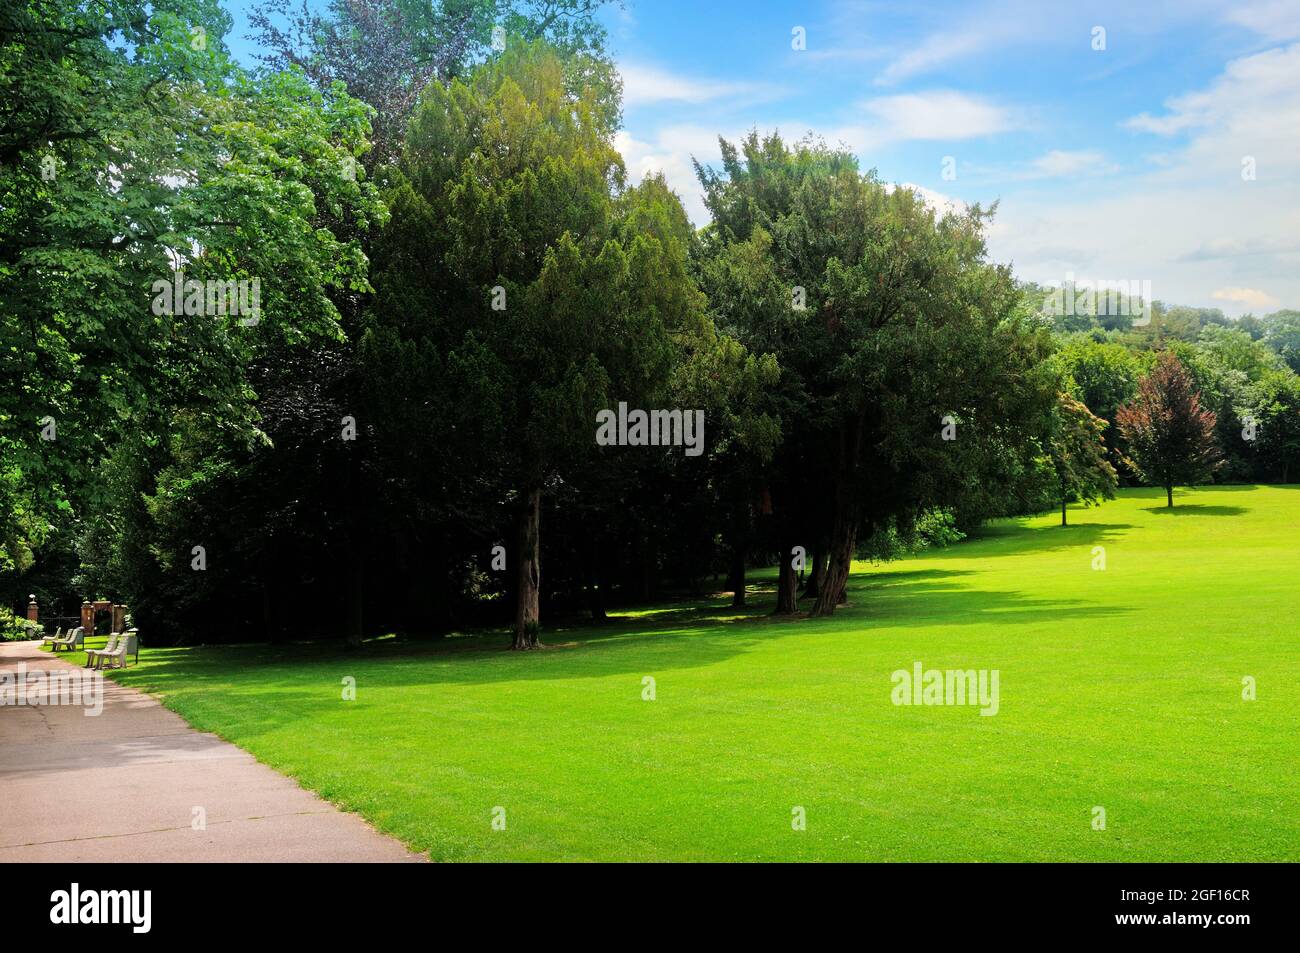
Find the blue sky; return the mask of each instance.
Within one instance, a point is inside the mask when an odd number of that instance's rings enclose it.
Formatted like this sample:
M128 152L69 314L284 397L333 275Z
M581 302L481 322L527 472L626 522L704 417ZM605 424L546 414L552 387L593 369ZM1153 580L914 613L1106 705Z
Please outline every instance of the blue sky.
M1300 306L1300 0L1057 3L1015 0L957 3L871 2L856 0L786 3L626 0L603 14L625 83L625 128L618 140L633 179L662 170L698 225L707 220L691 170L691 157L716 161L718 134L734 138L752 127L797 138L810 131L850 148L885 180L920 187L939 208L1000 201L989 236L991 255L1041 283L1067 277L1149 281L1156 299L1219 308L1232 315ZM230 46L247 57L245 0L228 0L236 22ZM794 28L802 28L806 48L794 49Z

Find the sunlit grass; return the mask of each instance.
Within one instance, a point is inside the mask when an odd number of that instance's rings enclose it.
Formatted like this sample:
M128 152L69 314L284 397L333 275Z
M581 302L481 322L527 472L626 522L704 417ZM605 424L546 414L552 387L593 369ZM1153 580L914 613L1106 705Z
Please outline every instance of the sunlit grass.
M143 650L140 665L113 677L157 693L198 728L214 731L438 860L556 859L1191 860L1300 860L1300 487L1224 487L1180 493L1174 512L1163 508L1163 491L1130 491L1098 509L1071 509L1071 527L1059 528L1059 514L1002 523L958 546L884 566L860 565L851 582L851 605L828 620L769 621L771 575L760 576L745 614L722 598L642 608L601 627L551 627L542 637L560 647L524 654L504 652L501 632L426 644L387 639L350 654L331 644ZM982 718L974 707L895 707L890 674L918 661L928 668L999 669L1000 713ZM1245 675L1257 680L1257 701L1241 698ZM807 830L792 830L794 807L806 809ZM1095 806L1106 808L1106 830L1092 829ZM341 699L347 676L356 678L356 701ZM506 830L490 826L496 806L506 808ZM655 678L655 701L642 700L645 676ZM1106 570L1092 569L1096 546L1105 548Z

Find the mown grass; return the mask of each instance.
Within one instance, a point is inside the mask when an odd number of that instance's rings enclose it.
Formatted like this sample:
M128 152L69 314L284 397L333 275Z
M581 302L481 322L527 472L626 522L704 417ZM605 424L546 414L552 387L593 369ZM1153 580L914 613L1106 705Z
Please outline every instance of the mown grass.
M1136 490L1097 509L1071 509L1069 529L1054 515L999 523L960 545L883 566L860 565L851 582L850 605L828 620L770 621L771 573L761 576L750 609L737 613L722 599L647 607L604 626L546 630L547 651L506 653L501 633L429 643L378 640L351 654L329 644L143 650L140 665L112 677L155 693L198 728L215 732L437 860L1298 860L1300 841L1300 487L1212 487L1183 493L1168 512L1160 490ZM891 703L891 673L920 661L928 668L998 669L1001 711L985 718L973 707L903 707ZM1242 699L1244 676L1256 679L1258 699ZM356 678L356 701L340 697L347 676ZM796 806L806 811L806 831L791 829ZM655 700L642 700L644 676L655 678ZM1092 569L1095 546L1105 548L1106 570ZM506 830L491 827L495 807L505 808ZM1107 811L1104 831L1091 824L1098 805Z

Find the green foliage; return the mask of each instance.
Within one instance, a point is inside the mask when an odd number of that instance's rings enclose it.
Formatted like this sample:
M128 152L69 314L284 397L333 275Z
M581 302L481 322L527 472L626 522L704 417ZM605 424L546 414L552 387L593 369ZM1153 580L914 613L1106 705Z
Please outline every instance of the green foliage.
M1123 453L1118 443L1119 432L1116 423L1116 411L1134 398L1142 374L1150 364L1145 353L1137 353L1115 341L1096 341L1089 337L1072 335L1065 339L1052 358L1053 364L1062 376L1067 392L1109 425L1102 433L1111 464L1118 469L1122 467Z
M1053 427L1049 442L1049 456L1055 473L1064 526L1066 519L1066 504L1074 500L1088 506L1103 499L1113 499L1117 484L1117 472L1109 460L1103 435L1108 426L1107 422L1093 414L1083 403L1066 393L1060 393L1053 417Z
M1250 414L1255 427L1256 449L1266 478L1289 484L1300 472L1300 376L1283 370L1275 370L1264 373L1251 389Z
M918 543L918 550L932 548L945 548L966 538L966 534L958 529L956 516L950 509L932 508L922 512L915 522L915 532Z
M1261 322L1263 326L1263 341L1285 361L1292 370L1300 373L1300 312L1292 310L1283 310L1270 315Z
M318 90L328 90L337 82L374 110L373 151L364 160L368 170L399 158L404 132L419 96L430 83L445 83L468 72L476 64L495 55L492 30L501 28L507 45L545 40L566 55L565 67L588 84L608 90L601 106L611 129L618 125L620 84L610 62L603 57L604 31L596 16L603 0L331 0L324 12L295 7L293 0L262 0L250 17L265 52L261 60L277 72L300 67Z
M619 231L614 193L624 179L621 161L598 117L599 94L594 89L569 90L560 57L541 45L516 46L464 79L429 88L413 117L399 180L393 194L394 222L379 251L381 310L400 315L405 302L418 297L432 307L432 323L421 332L449 368L449 390L481 398L486 413L474 415L484 440L502 447L514 486L539 484L566 454L590 452L596 410L611 405L611 398L644 400L662 386L673 363L671 333L697 319L702 305L681 280L681 266L651 231ZM413 269L407 251L422 263Z
M327 605L321 635L392 625L438 632L506 604L514 584L486 565L491 546L506 542L514 569L518 504L540 489L550 556L541 602L565 610L585 601L598 619L606 596L646 596L664 584L702 592L710 573L801 544L812 554L840 553L841 584L854 549L884 558L971 531L987 518L1107 495L1106 460L1094 458L1099 428L1112 465L1128 450L1119 430L1055 400L1060 388L1112 424L1164 347L1179 356L1227 457L1216 479L1293 479L1297 465L1296 312L1228 322L1219 311L1153 304L1150 328L1089 309L1067 321L1044 320L1041 296L986 259L984 210L940 216L910 190L885 185L840 149L754 134L723 146L721 168L699 170L713 222L698 232L661 175L630 185L615 143L622 91L589 0L341 0L275 34L282 4L264 8L274 68L248 73L231 62L223 38L230 20L214 0L25 0L0 12L0 88L8 110L0 134L0 602L17 606L29 591L62 609L93 592L130 602L156 641L300 635L302 605ZM623 400L633 407L703 408L707 423L704 456L596 446L594 414ZM153 285L179 268L190 278L260 281L260 321L156 310ZM194 545L206 547L208 569L191 569ZM506 50L491 49L492 26L506 28Z
M132 586L117 597L146 596L149 571L123 567L148 547L132 547L120 537L140 494L152 494L153 471L137 469L138 482L123 485L109 462L124 443L161 468L177 450L173 422L185 419L184 434L204 434L209 446L240 445L256 438L257 411L247 369L274 349L342 338L337 297L366 292L368 263L356 235L385 221L376 187L353 169L367 147L369 109L340 88L314 90L299 72L250 76L231 64L221 40L229 18L208 0L84 4L40 0L6 13L0 75L5 101L24 104L2 132L0 182L0 373L7 383L0 395L0 537L5 565L20 571L53 531L86 538L87 579L110 578ZM259 282L259 314L204 314L157 306L155 282L170 283L177 268L189 278Z
M1145 363L1139 355L1120 344L1111 342L1103 343L1084 337L1068 337L1053 356L1054 363L1065 376L1070 393L1103 419L1112 420L1116 410L1131 400L1137 390L1138 382L1145 368Z
M1163 339L1189 373L1202 405L1215 413L1215 437L1224 459L1211 477L1218 482L1276 480L1283 471L1294 472L1284 461L1288 458L1287 437L1292 420L1286 412L1268 408L1271 400L1260 391L1260 382L1268 378L1272 390L1288 391L1297 375L1285 363L1292 312L1281 312L1261 318L1250 316L1229 323L1214 309L1167 308L1157 302L1153 333L1105 334L1095 331L1058 335L1058 347L1053 360L1069 391L1110 424L1104 435L1112 464L1129 479L1123 437L1116 423L1116 411L1135 396L1138 379L1154 365L1157 353L1149 349ZM1265 416L1273 420L1273 437L1281 443L1270 443L1266 436L1257 441L1243 437L1254 420L1256 430Z
M1228 322L1221 310L1214 308L1198 308L1164 304L1156 301L1151 325L1147 330L1148 347L1156 348L1168 346L1173 341L1196 341L1204 329L1212 325L1227 326Z
M789 146L776 134L761 139L754 131L737 145L722 142L722 171L698 169L713 224L705 234L702 279L721 327L734 332L753 353L773 352L783 372L772 402L782 421L791 421L770 477L784 535L822 541L839 555L839 586L859 527L867 533L941 504L984 514L1005 510L1006 489L989 494L983 486L1031 465L1030 438L1042 430L1051 398L1047 331L1033 319L1008 271L987 263L982 233L987 214L976 206L968 214L939 216L914 191L885 187L871 174L861 174L852 156L810 139ZM960 437L955 442L941 439L944 419L955 421ZM820 599L816 612L833 610L835 594Z
M32 623L5 607L0 606L0 641L25 641L40 637L43 633L42 627L37 623Z
M1169 503L1172 507L1172 490L1175 485L1194 484L1207 479L1223 462L1214 434L1216 416L1213 411L1203 409L1193 379L1172 351L1161 352L1155 368L1141 381L1135 402L1120 409L1117 418L1138 472L1151 483L1166 488Z
M631 408L669 407L679 400L699 400L709 413L714 439L724 434L765 454L775 441L773 423L746 413L744 395L776 371L715 331L687 267L694 235L677 198L658 177L628 189L606 106L612 90L595 83L596 70L576 69L549 44L515 43L464 77L428 87L414 113L390 194L393 221L376 248L378 300L369 314L361 346L380 445L409 445L414 413L428 440L397 464L400 487L440 486L451 518L485 535L494 527L484 504L517 504L537 488L577 487L587 496L602 496L600 469L626 476L626 467L610 460L628 452L595 445L596 412L626 401ZM423 374L390 382L388 368L413 366L425 361Z
M1199 337L1200 351L1211 361L1220 367L1242 374L1247 381L1256 382L1264 373L1284 366L1281 358L1264 343L1254 340L1245 330L1212 325L1204 328Z

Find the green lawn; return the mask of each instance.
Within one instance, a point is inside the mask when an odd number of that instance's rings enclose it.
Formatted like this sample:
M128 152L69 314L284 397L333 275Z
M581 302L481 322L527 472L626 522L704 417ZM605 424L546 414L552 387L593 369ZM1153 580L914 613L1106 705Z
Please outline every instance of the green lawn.
M378 640L351 656L332 646L144 649L140 666L114 677L159 694L196 727L217 733L438 860L1299 860L1300 843L1300 487L1225 487L1178 493L1176 510L1165 510L1162 490L1130 491L1098 509L1071 509L1071 528L1059 528L1059 514L997 524L967 543L897 563L855 567L848 606L830 620L770 622L771 573L761 576L750 612L738 615L721 600L661 606L622 616L612 626L544 631L553 648L528 655L501 651L502 634L428 644ZM973 707L904 707L891 704L891 673L920 661L928 668L998 669L1001 711L985 718ZM1242 700L1243 675L1257 679L1258 700ZM357 700L341 701L342 679L356 678ZM793 807L806 809L807 830L792 831ZM642 678L655 678L657 699L642 701ZM1106 808L1106 830L1092 829L1093 806ZM506 830L491 829L495 806L506 808ZM1097 545L1105 546L1106 571L1090 568Z

